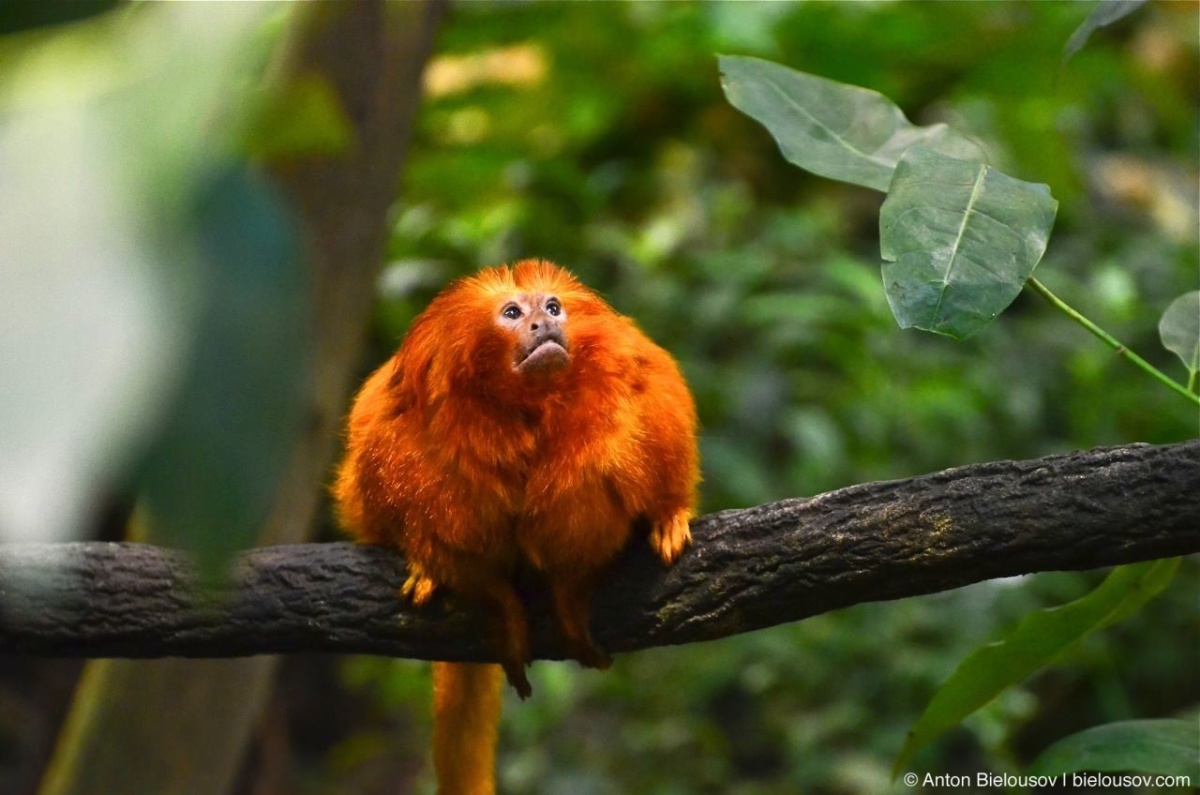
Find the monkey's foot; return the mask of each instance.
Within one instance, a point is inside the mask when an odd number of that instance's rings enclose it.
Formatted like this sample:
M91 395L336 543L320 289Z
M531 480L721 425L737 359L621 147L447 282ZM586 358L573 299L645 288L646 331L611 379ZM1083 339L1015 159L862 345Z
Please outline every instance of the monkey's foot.
M414 567L410 567L410 573L400 590L401 596L411 601L413 605L420 606L428 602L436 588L436 583L430 578Z
M527 699L532 693L532 688L526 676L525 671L526 664L522 663L514 663L506 661L501 663L509 683L516 691L519 697L523 700Z
M649 539L652 547L666 565L671 565L691 542L691 535L689 527L689 511L679 511L663 520L657 520L653 523Z

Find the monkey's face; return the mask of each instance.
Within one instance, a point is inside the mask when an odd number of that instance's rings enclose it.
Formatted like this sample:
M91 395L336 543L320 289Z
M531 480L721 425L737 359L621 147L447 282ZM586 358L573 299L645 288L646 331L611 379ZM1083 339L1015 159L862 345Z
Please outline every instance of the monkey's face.
M515 371L523 375L550 375L566 369L570 361L569 346L566 330L567 314L559 299L551 294L540 292L526 292L508 296L495 319L496 324L514 339L512 367Z

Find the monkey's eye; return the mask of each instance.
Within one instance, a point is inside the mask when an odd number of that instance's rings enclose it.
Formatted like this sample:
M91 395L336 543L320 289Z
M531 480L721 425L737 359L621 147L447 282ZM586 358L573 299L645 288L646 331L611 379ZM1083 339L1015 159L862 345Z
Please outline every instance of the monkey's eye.
M521 310L518 306L509 304L502 311L502 315L507 318L516 320L522 316Z
M562 312L562 308L559 302L555 299L552 299L546 303L546 312L552 316L559 316Z

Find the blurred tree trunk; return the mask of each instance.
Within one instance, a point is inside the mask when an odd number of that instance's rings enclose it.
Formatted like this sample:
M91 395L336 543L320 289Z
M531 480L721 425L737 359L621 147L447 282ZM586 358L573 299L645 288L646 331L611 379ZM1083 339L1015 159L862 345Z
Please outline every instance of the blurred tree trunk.
M315 294L313 341L316 402L306 437L296 440L290 466L281 484L272 515L260 533L260 544L297 543L312 529L337 429L360 350L373 297L374 276L387 239L386 217L394 196L420 93L420 79L443 3L390 4L372 0L347 4L331 3L305 9L303 25L279 63L281 81L317 73L329 82L353 128L355 139L343 154L291 161L274 169L277 181L302 220ZM211 795L228 791L270 690L277 658L259 657L234 660L93 661L85 670L41 788L42 795L197 793Z

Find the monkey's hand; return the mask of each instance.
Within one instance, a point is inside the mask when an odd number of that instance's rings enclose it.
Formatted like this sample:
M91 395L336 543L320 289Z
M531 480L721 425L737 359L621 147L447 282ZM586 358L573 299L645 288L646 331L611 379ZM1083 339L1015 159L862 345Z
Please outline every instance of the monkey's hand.
M653 521L649 540L652 547L666 565L671 565L691 542L691 535L689 527L690 511L683 509L665 517L661 517Z
M409 562L409 575L399 591L402 597L408 599L416 606L422 606L430 599L436 588L436 583L424 573L417 565Z

